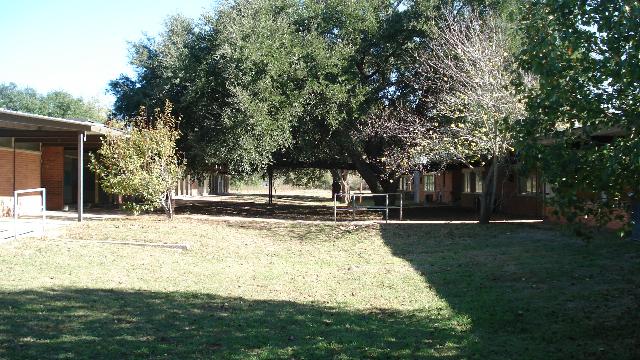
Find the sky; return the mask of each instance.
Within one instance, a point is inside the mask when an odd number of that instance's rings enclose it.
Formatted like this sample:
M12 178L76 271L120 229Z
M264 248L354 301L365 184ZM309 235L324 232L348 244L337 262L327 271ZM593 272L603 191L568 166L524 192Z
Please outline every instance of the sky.
M22 87L31 87L42 93L54 90L64 90L77 97L96 99L109 108L115 99L105 92L108 82L123 73L132 74L129 64L128 42L140 40L145 34L154 35L162 31L163 23L167 16L179 13L195 19L205 11L213 9L214 0L0 0L0 83L13 82Z

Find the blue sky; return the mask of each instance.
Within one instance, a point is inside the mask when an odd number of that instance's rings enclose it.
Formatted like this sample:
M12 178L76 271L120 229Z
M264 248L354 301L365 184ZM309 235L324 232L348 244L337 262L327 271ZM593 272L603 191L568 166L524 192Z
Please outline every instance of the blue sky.
M111 106L113 98L105 93L107 82L122 73L130 73L127 41L136 41L146 33L152 35L161 31L163 22L167 16L178 13L195 18L205 11L213 8L214 0L0 0L0 83L14 82L20 86L30 86L41 92L64 90L87 99L98 98L103 105Z

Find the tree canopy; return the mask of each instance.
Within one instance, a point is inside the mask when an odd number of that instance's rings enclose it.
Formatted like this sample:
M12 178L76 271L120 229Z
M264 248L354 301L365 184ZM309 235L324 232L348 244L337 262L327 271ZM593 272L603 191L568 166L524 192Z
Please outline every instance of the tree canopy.
M215 12L194 21L178 16L167 20L165 31L156 38L144 39L132 46L131 62L136 70L135 78L123 76L111 82L110 87L117 98L115 111L122 119L132 115L141 104L153 109L167 98L175 104L175 111L182 116L181 129L184 135L179 145L186 154L193 172L212 164L225 163L234 172L255 172L277 164L313 162L346 163L354 165L373 191L396 191L398 175L417 165L417 159L408 153L406 139L363 131L371 120L391 116L401 103L415 105L416 96L433 96L419 93L407 79L415 70L411 54L429 39L430 24L446 7L461 11L474 7L487 8L497 5L479 1L424 1L358 0L354 1L238 0L222 4Z
M60 118L93 120L102 122L106 120L107 111L103 108L95 101L87 101L81 98L77 98L64 91L52 91L46 94L40 94L32 88L20 88L14 83L0 84L0 108L4 108L10 110Z
M637 39L640 34L640 5L637 1L609 0L578 1L574 0L535 0L529 6L521 26L527 40L520 57L522 67L539 77L539 86L528 93L527 119L522 125L522 154L532 166L540 167L555 193L554 201L563 215L571 219L584 214L595 216L602 223L607 223L616 212L611 210L622 207L634 192L637 200L640 180L640 120L638 113L640 102L640 44Z

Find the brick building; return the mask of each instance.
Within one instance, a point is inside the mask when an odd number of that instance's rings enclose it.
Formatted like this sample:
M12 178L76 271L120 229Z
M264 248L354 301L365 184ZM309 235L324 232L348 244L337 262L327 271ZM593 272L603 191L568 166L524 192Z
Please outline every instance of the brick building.
M474 169L466 168L449 169L436 173L425 173L417 171L412 174L405 175L401 181L401 191L405 192L414 202L429 205L449 205L469 209L479 209L479 198L482 191L485 167L478 167ZM496 210L501 213L528 218L544 218L549 211L545 208L545 197L551 195L545 185L541 183L539 174L535 172L524 174L520 174L513 170L501 172L498 177Z
M82 212L85 205L104 201L106 197L100 189L93 173L88 170L86 159L88 151L97 149L100 145L101 137L113 130L101 124L79 120L71 120L28 114L0 109L0 216L12 216L14 209L14 191L38 188L46 188L46 210L61 210L67 207L76 208L78 212L78 219L82 220ZM21 214L39 211L41 202L41 193L33 192L18 197L18 209Z

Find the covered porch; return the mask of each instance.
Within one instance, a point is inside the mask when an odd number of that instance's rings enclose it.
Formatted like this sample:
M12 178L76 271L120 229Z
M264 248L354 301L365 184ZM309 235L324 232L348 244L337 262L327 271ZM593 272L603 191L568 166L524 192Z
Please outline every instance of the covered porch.
M94 174L88 170L87 161L88 152L97 150L101 144L102 136L115 131L102 124L84 120L74 120L55 118L0 109L0 216L12 216L14 211L13 200L14 191L37 188L46 188L46 209L57 211L76 207L77 213L77 220L82 222L85 204L97 203L106 197L100 190ZM41 200L39 192L17 200L20 211L28 212L34 209Z

